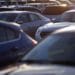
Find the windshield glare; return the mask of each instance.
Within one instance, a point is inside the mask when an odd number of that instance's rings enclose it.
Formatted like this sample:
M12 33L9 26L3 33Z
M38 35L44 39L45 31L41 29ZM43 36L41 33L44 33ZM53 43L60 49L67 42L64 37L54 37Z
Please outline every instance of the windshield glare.
M64 61L68 62L66 61L73 62L75 61L74 55L75 56L74 52L75 54L75 49L74 51L75 47L75 37L62 36L56 35L55 36L51 36L50 38L50 36L42 42L36 47L32 50L31 51L28 55L25 55L27 56L22 59L25 60L37 60L35 61L39 60L52 61L58 61L56 62L60 61Z

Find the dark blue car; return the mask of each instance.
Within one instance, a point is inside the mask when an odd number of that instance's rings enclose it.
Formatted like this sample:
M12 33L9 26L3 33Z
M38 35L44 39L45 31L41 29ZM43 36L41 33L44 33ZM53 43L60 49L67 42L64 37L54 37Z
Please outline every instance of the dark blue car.
M4 22L0 21L0 62L4 62L11 61L19 59L30 50L37 44L37 42L23 32L21 28L20 28L18 24L14 23L12 23Z

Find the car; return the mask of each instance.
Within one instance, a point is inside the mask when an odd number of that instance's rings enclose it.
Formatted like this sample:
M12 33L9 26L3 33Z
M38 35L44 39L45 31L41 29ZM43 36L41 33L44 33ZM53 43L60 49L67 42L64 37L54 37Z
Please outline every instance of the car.
M37 41L36 41L30 37L25 33L23 31L20 27L20 25L16 23L10 23L2 21L0 21L0 66L2 62L3 63L6 63L7 62L19 60L22 56L32 49L37 43Z
M61 16L60 21L65 22L75 22L75 9L73 9L71 10L65 11Z
M0 12L5 11L13 11L15 9L11 8L5 7L0 7Z
M48 23L43 26L39 27L36 32L35 35L35 39L39 42L40 42L46 38L47 36L51 34L58 29L60 29L66 27L67 27L73 24L74 26L75 24L75 23L69 22L58 22L56 23Z
M20 62L12 67L7 68L9 69L2 70L1 69L0 74L5 75L3 74L14 75L72 75L70 74L75 75L75 57L74 59L75 55L75 26L68 26L70 27L66 27L56 31L51 35L48 37L34 48L26 55L24 56Z
M41 9L40 11L37 7L31 6L27 5L29 6L23 5L25 6L20 5L13 7L14 10L25 11L30 11L34 12L41 13Z
M44 16L39 13L28 11L7 11L3 12L0 12L0 20L6 21L9 22L15 22L21 25L19 26L28 34L33 37L34 37L35 32L37 29L39 27L51 21L50 20L50 19Z
M14 10L23 11L29 11L41 13L41 12L42 11L37 8L32 6L28 6L18 5L16 6L15 4L14 6L10 6L0 7L0 11L2 12L3 11L16 11Z
M61 16L64 12L72 9L75 9L75 6L66 6L62 4L61 5L55 6L48 6L45 8L44 9L42 12L42 14L51 19L52 22L60 22Z

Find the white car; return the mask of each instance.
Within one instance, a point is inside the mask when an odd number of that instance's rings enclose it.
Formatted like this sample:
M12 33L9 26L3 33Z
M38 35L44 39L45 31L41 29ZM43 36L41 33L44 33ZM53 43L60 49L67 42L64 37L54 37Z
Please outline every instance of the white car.
M3 11L5 12L0 12L0 20L11 22L15 22L20 24L21 28L27 33L32 36L33 36L37 28L51 21L49 20L51 19L47 18L39 13L28 11Z
M74 26L75 24L75 23L69 22L58 22L56 23L48 23L43 26L39 27L36 32L35 35L36 40L40 42L42 40L48 36L50 34L56 30L62 28L66 27L73 24Z

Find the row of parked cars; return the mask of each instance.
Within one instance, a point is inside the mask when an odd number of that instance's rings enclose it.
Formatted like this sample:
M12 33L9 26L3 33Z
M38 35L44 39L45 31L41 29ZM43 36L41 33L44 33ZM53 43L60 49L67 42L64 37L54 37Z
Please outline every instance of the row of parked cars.
M51 22L51 19L44 16L40 13L28 11L21 11L17 10L19 11L15 10L17 11L13 10L15 11L4 11L0 12L0 20L5 21L8 23L6 23L4 22L4 26L5 25L9 25L8 26L12 24L12 25L16 25L16 23L20 25L19 26L18 28L20 28L22 29L20 30L24 30L22 31L28 34L28 35L35 39L39 42L45 38L54 31L58 29L66 27L72 24L73 24L70 20L73 20L75 18L71 16L70 12L71 13L73 13L72 16L74 13L75 11L73 10L67 11L62 14L60 18L62 19L62 23L61 20L59 23L55 23ZM5 41L1 41L3 45L5 43L3 42L8 42L9 45L9 40L10 41L17 39L20 39L17 41L21 41L20 40L23 41L22 43L27 45L25 41L24 43L23 37L22 40L21 40L21 36L18 35L20 34L12 31L12 32L10 31L13 30L9 28L10 30L8 32L9 35L10 33L9 38L11 37L12 39L8 40L5 40L7 38L4 38L8 35L6 33L5 35L6 31L5 33L3 32L8 29L4 29L3 27L3 31L2 29L1 33L4 33L4 34L1 34L1 39L2 39ZM22 45L21 42L17 44L16 43L13 45L12 46L11 48L7 47L10 46L8 45L6 46L5 44L6 47L2 46L4 47L1 49L5 49L0 51L4 51L5 54L7 52L11 53L9 52L13 53L12 50L16 51L17 50L23 50L19 48L21 47L19 46L23 47ZM32 39L29 40L32 41L31 48L33 43L34 46L36 43L36 41ZM19 36L17 38L12 38L16 36L15 35ZM69 21L70 22L63 22L65 21ZM2 57L0 58L4 60L6 60L2 58ZM24 47L26 50L29 50L27 49ZM2 21L1 23L3 26L2 22L3 23ZM14 45L16 44L16 46L14 46ZM21 44L21 45L17 45L19 44ZM1 54L3 55L2 52ZM69 20L67 19L71 19ZM13 27L16 28L17 27ZM14 29L16 30L17 30L17 29ZM5 50L6 49L8 50Z
M65 14L66 16L66 19L62 21L54 23L48 18L39 13L37 13L29 11L12 11L0 12L0 20L3 20L1 21L0 22L0 27L1 25L0 34L0 63L12 62L13 61L18 61L14 66L11 67L9 67L9 70L2 70L1 73L0 71L1 75L42 75L56 75L54 74L61 75L66 75L75 74L75 67L71 67L75 65L75 57L74 59L75 51L75 45L74 47L75 41L75 24L72 15L74 16L75 10L73 9L74 10L70 10L63 13L62 15ZM34 39L38 40L36 41L30 37L36 38ZM37 41L40 42L38 45ZM14 67L15 66L17 68L15 69ZM11 69L12 67L14 68L13 69ZM69 15L66 15L67 13ZM60 17L61 18L65 16ZM72 13L74 14L69 14ZM45 33L42 33L43 32Z

